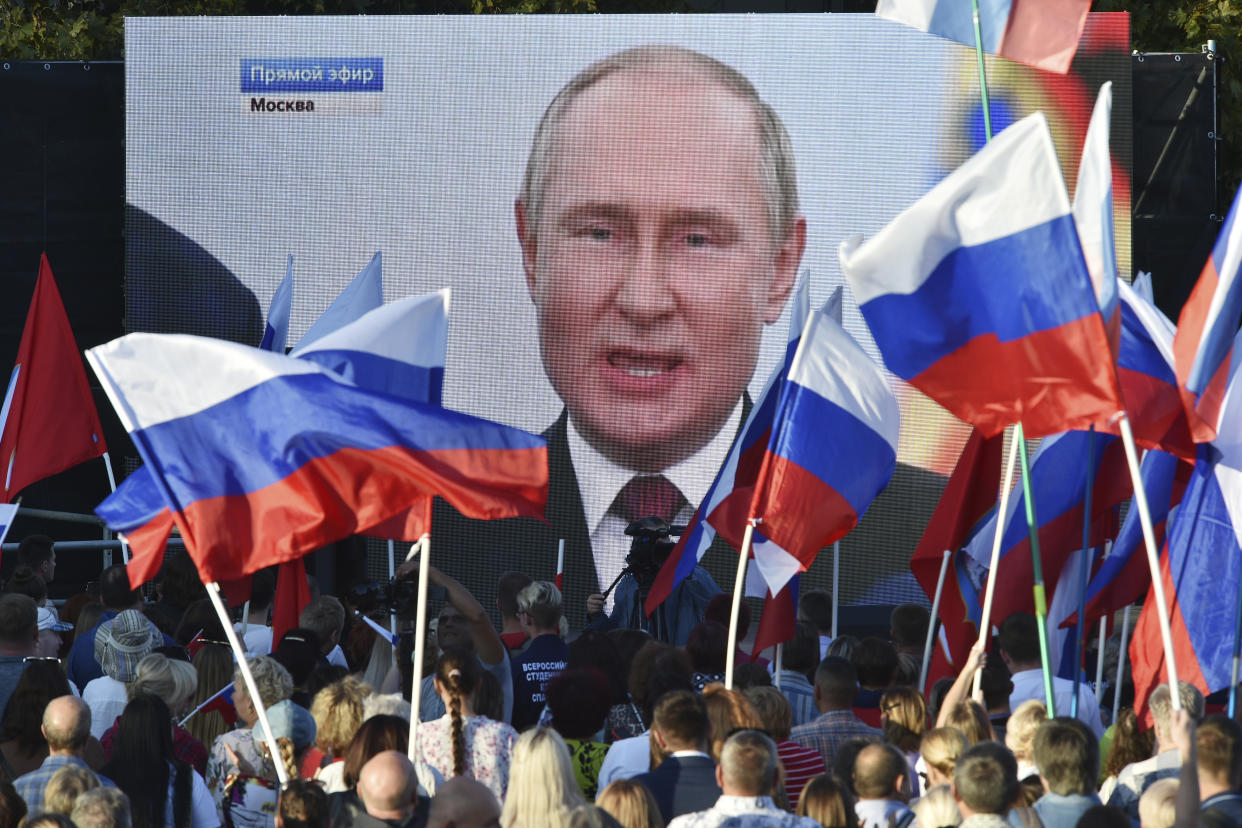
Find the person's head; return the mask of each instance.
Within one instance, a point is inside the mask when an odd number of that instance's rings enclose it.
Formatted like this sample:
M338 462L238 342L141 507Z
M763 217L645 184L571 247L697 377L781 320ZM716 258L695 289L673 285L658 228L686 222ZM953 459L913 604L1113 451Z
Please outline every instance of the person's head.
M882 729L888 742L907 752L916 751L927 726L927 711L922 695L916 690L910 687L894 687L883 694L880 701Z
M797 815L813 819L825 828L850 828L858 823L854 808L855 798L849 787L832 774L825 773L817 776L808 781L799 797L796 811Z
M860 688L857 673L853 665L844 658L829 656L820 662L815 674L814 687L814 697L820 712L849 709Z
M1176 822L1176 799L1180 784L1177 778L1168 777L1152 782L1139 798L1139 812L1141 828L1173 828Z
M612 689L604 675L593 669L566 669L547 681L545 689L546 704L551 714L552 725L564 738L588 740L603 727L612 705L611 697Z
M997 643L1000 654L1011 673L1039 667L1040 661L1039 634L1035 617L1031 613L1019 612L1008 616L1000 625Z
M42 577L33 569L29 566L21 565L16 568L5 585L4 592L22 594L29 596L34 600L37 606L42 607L46 604L48 593L46 583Z
M100 598L106 609L119 612L124 610L141 607L143 602L142 591L133 589L130 585L129 575L125 565L113 565L104 569L100 576Z
M308 603L299 616L299 626L313 630L318 637L321 653L327 655L339 642L345 619L345 610L339 599L330 595L321 595Z
M507 571L500 576L497 585L497 607L503 620L507 622L511 619L515 621L518 612L517 595L524 588L532 583L533 579L521 572Z
M543 727L535 727L524 732L514 745L511 756L509 785L501 813L501 828L518 828L522 826L560 823L573 807L586 803L577 784L567 746L554 729Z
M712 58L674 46L643 46L614 54L586 68L558 93L539 123L515 211L528 289L536 307L545 370L581 435L614 462L637 471L657 472L698 451L721 429L754 372L762 327L780 316L805 245L805 221L799 216L792 150L780 120L742 75Z
M1159 685L1152 691L1149 701L1157 742L1161 750L1168 750L1174 746L1171 740L1172 702L1170 686L1167 682ZM1199 690L1191 684L1183 681L1179 682L1181 707L1196 721L1203 717L1204 709L1204 699Z
M857 796L854 786L854 778L855 764L857 757L862 750L870 745L881 743L879 737L850 737L839 744L833 758L833 767L828 770L848 787L853 794Z
M832 630L832 594L825 590L815 589L806 592L799 597L797 614L798 620L810 622L816 629L818 635L829 635Z
M1133 823L1127 811L1121 807L1102 804L1096 804L1082 812L1074 828L1131 828ZM1209 814L1199 820L1206 828L1214 828ZM1227 823L1231 826L1236 824L1231 820Z
M903 603L894 608L890 617L890 631L892 643L899 651L916 652L921 654L924 647L931 613L925 608L914 603Z
M693 670L697 673L714 674L723 674L726 666L726 657L728 634L728 628L714 621L706 620L693 627L685 644L685 649L690 659Z
M612 816L624 828L663 828L664 821L655 798L646 786L632 779L619 779L612 782L597 795L596 804Z
M592 630L585 630L568 644L569 655L567 662L567 669L592 669L597 671L607 679L609 686L609 699L612 704L622 704L628 700L625 684L625 668L615 640L608 634Z
M861 750L855 760L853 778L855 791L861 800L908 800L910 795L908 768L904 755L895 746L885 743L869 744Z
M321 689L312 700L310 711L315 721L317 736L317 747L326 754L335 757L341 757L364 719L364 700L371 692L369 687L354 677L346 677Z
M10 655L29 655L36 649L38 641L37 607L33 599L26 595L13 593L0 594L0 651Z
M176 626L173 633L173 639L183 646L188 645L196 636L200 636L200 641L205 640L220 642L227 642L227 636L211 601L205 598L193 602L185 608L180 621Z
M193 665L187 662L169 658L161 653L152 653L141 660L138 664L134 679L126 687L127 700L143 694L155 695L165 700L174 715L185 712L197 689L197 673Z
M328 828L330 821L330 815L328 795L322 785L309 780L290 779L279 792L275 822L277 828Z
M90 736L91 722L91 712L86 703L76 696L69 695L52 699L47 705L43 713L42 730L50 751L54 753L79 754L85 746Z
M1032 761L1032 751L1035 735L1042 725L1048 721L1046 706L1041 699L1028 699L1020 704L1010 717L1006 724L1005 743L1019 763Z
M293 680L288 671L274 659L268 656L254 656L246 660L254 679L263 707L269 707L291 696L294 688ZM239 717L247 726L252 726L259 719L239 669L234 675L234 706Z
M499 828L500 805L490 789L468 776L457 776L449 779L437 787L429 808L427 828Z
M130 828L132 821L128 797L117 788L98 786L85 791L76 799L68 816L78 828Z
M316 723L311 713L289 699L285 699L268 708L266 714L272 737L277 744L279 754L273 761L283 764L289 778L297 778L300 760L305 750L314 744L316 739ZM271 755L266 730L261 722L254 726L254 737L264 755Z
M411 715L411 704L398 693L390 694L372 693L365 697L363 705L363 721L378 715L387 715L401 718L408 722Z
M27 755L41 754L46 748L47 744L42 732L41 715L30 715L31 711L42 711L46 709L50 701L62 696L73 696L63 665L55 661L32 661L25 666L0 720L0 741L14 741L21 752Z
M157 583L157 589L161 601L182 610L186 608L192 603L205 597L205 588L193 561L186 551L174 551L165 559L161 573Z
M44 812L58 813L68 816L71 812L78 797L87 791L101 785L98 778L90 769L72 765L65 765L58 769L47 782L44 794Z
M659 641L650 641L638 650L634 657L628 679L629 691L634 703L644 710L644 720L650 722L651 708L657 699L648 697L650 686L655 683L651 679L674 680L675 684L690 688L692 672L688 656L681 649Z
M120 682L128 683L134 680L139 663L163 644L162 636L139 609L123 610L110 620L101 624L95 638L93 653L104 674Z
M778 742L789 740L792 727L792 708L788 699L780 690L770 686L760 686L745 689L744 694L757 712L763 724L763 730Z
M898 663L898 654L892 643L878 637L870 636L861 640L851 659L857 671L859 684L865 689L884 689L891 685Z
M444 650L453 648L474 651L474 643L470 626L468 619L454 606L450 603L446 603L441 609L436 622L435 635L438 646Z
M1154 728L1141 729L1139 721L1132 707L1121 707L1113 727L1113 736L1103 773L1105 777L1118 775L1127 765L1147 759L1152 755L1154 747Z
M361 769L372 757L384 751L393 750L404 753L408 750L409 721L393 715L380 714L366 719L345 750L342 774L342 781L347 789L353 789L357 783Z
M927 768L926 787L951 784L955 769L958 760L968 747L968 743L960 731L952 727L940 727L928 731L921 740L919 751Z
M783 655L783 669L797 672L809 678L813 673L819 661L819 650L818 633L813 624L806 621L800 621L796 624L793 637L784 644Z
M40 814L31 816L22 823L22 828L77 828L70 818L63 814L45 812Z
M719 762L724 742L728 734L740 728L762 729L764 724L753 707L743 694L737 691L725 689L724 684L714 683L706 686L702 694L707 717L710 723L711 755Z
M20 567L27 567L46 584L54 580L56 561L56 556L53 542L51 538L42 534L35 534L24 537L19 544L17 558Z
M60 621L53 609L41 605L37 610L37 619L38 635L37 644L33 656L43 658L57 658L64 643L61 633L74 629L71 624Z
M664 694L656 704L651 728L652 736L661 747L670 752L681 750L705 750L708 746L711 728L703 700L699 695L687 690L680 690Z
M1059 795L1085 795L1097 787L1099 772L1099 744L1090 730L1076 718L1058 717L1044 722L1036 732L1033 744L1033 756L1046 790Z
M472 698L481 685L483 671L476 656L470 651L455 648L443 651L437 662L434 684L452 718L453 759L455 776L465 772L467 746L464 739L463 717L472 711Z
M940 828L960 825L962 817L954 798L950 784L941 784L927 790L919 800L910 805L916 816L916 824L923 826L933 826Z
M282 635L271 654L272 658L288 670L295 688L303 689L315 669L321 664L323 656L321 640L317 632L307 627L296 627L288 630Z
M986 656L986 660L981 673L981 687L983 694L983 704L988 712L1008 711L1009 707L1009 699L1012 693L1013 685L1010 672L1003 659L998 653L989 651Z
M758 730L750 729L735 733L723 742L717 773L717 781L725 795L748 797L770 796L775 788L779 761L776 746L770 737Z
M563 615L561 591L552 583L547 581L534 581L517 593L518 618L523 630L531 637L542 634L558 634L560 621Z
M414 768L407 756L394 750L386 750L373 757L362 767L357 784L357 794L365 806L368 814L380 820L405 820L412 814L417 795L417 781Z
M951 708L945 719L945 725L958 729L971 745L994 739L995 735L990 720L980 704L972 699L968 699L958 703Z
M1242 725L1225 715L1213 714L1205 718L1197 727L1197 755L1199 776L1203 790L1209 787L1217 790L1237 788L1242 782Z
M1006 814L1018 791L1017 764L1007 749L997 743L985 742L971 747L959 758L954 775L953 791L963 817L975 814Z
M9 780L0 781L0 828L17 828L28 812L25 803Z
M277 570L274 566L255 572L251 584L251 591L249 604L251 613L266 611L272 604L275 594Z

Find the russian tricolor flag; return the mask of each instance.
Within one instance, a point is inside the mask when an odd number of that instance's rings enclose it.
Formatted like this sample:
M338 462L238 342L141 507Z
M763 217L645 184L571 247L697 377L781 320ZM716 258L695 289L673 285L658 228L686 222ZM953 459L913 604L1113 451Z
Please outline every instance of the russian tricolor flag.
M88 357L173 515L203 578L225 581L289 559L403 513L422 498L438 494L471 518L542 517L547 491L546 445L541 438L512 428L352 385L314 363L223 341L187 336L132 334L88 351Z
M900 420L896 399L882 371L823 309L809 317L782 391L778 411L750 508L750 516L759 520L763 536L799 562L802 571L813 561L820 549L852 530L877 494L887 485L895 468ZM778 560L775 568L765 562L762 549L756 549L755 562L775 595L792 574Z
M1064 74L1069 68L1086 22L1091 0L980 0L979 7L982 46L986 52L1040 68ZM878 0L876 15L973 47L975 39L971 4L962 0Z
M841 266L852 285L861 311L890 370L990 437L1019 421L1031 438L1105 422L1122 408L1107 336L1084 259L1047 123L1042 113L1035 113L1009 127L864 245L852 240L841 245Z
M1235 344L1242 315L1242 221L1238 214L1242 198L1241 190L1234 201L1211 254L1196 285L1181 312L1174 344L1176 370L1195 440L1203 443L1214 438L1221 422L1221 408L1225 390L1236 370Z

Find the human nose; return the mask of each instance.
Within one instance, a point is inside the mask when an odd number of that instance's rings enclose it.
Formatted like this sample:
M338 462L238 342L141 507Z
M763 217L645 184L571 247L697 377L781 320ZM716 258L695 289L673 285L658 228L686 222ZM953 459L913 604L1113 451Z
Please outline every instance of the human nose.
M676 307L676 295L667 260L657 239L640 238L634 248L626 266L623 280L618 290L616 304L622 315L632 323L641 326L649 326L658 322L672 313Z

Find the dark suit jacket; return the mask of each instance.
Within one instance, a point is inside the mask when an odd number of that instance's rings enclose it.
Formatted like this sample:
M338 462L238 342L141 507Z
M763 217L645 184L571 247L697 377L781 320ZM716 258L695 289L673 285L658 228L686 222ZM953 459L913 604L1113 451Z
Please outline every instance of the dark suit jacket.
M634 781L641 783L652 793L666 824L676 816L708 809L714 805L721 793L716 781L716 763L708 757L670 757L654 770L634 777Z

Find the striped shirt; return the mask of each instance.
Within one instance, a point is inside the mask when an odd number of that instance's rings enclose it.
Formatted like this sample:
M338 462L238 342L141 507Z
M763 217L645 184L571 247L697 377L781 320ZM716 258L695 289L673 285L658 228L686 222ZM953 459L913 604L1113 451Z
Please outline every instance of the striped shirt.
M802 747L817 750L823 758L826 767L831 768L837 751L841 744L851 738L860 737L877 740L882 738L881 731L864 724L849 709L828 711L808 724L793 728L791 739Z
M785 778L785 788L790 807L796 809L802 792L806 784L814 777L827 771L822 757L817 751L802 747L791 740L783 740L777 746L779 759L784 770Z

